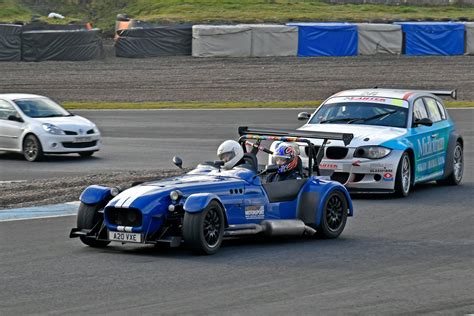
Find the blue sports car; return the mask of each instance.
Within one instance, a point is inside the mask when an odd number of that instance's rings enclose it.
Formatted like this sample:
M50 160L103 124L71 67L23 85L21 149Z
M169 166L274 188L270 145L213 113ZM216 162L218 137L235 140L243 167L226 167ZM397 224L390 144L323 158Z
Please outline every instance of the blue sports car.
M223 169L223 160L200 164L195 169L181 176L164 180L140 183L120 193L120 189L94 185L85 189L81 196L77 219L77 228L71 229L70 238L79 237L83 243L92 247L105 247L111 242L153 244L164 242L175 248L183 243L195 252L201 254L215 254L226 237L260 234L270 236L287 235L291 236L318 235L324 238L336 238L342 233L348 216L354 215L351 199L345 187L339 183L312 174L319 172L318 165L322 155L323 145L317 152L309 139L320 139L325 143L336 140L348 145L354 136L349 133L326 133L241 127L239 143L245 152L243 158L244 164L238 165L229 170ZM305 143L310 148L309 167L302 169L303 178L277 182L265 183L264 175L276 170L276 166L267 166L264 170L258 171L257 154L259 150L269 153L260 143L265 140ZM181 168L182 161L175 156L174 163ZM248 143L252 149L247 151Z

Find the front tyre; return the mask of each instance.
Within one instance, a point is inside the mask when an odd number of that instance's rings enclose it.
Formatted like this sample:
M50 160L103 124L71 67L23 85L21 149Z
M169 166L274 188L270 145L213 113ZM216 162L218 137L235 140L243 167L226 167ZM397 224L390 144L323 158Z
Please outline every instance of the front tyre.
M395 178L395 195L401 197L405 197L409 195L412 185L412 168L410 158L408 153L404 152L399 162Z
M98 213L100 207L96 205L88 205L80 202L77 218L77 228L81 229L90 230L97 225L101 225L103 220L100 213ZM111 242L107 241L98 240L90 238L83 236L79 236L81 241L85 244L91 247L100 248L105 247Z
M32 162L37 161L41 161L44 157L42 146L38 138L34 135L31 134L26 136L23 142L22 151L24 158L28 161Z
M330 239L337 238L341 234L345 227L347 219L348 206L348 202L345 194L338 190L335 190L329 193L324 203L324 207L322 216L321 223L317 229L317 235L323 238Z
M224 218L224 212L220 204L216 201L211 201L207 207L202 212L196 213L185 213L183 224L183 236L185 245L197 254L206 255L211 255L216 253L219 249L222 243L224 232L224 227L225 223Z
M456 185L460 184L463 176L463 168L464 166L463 149L462 145L458 142L457 142L455 147L452 161L446 163L452 163L453 165L453 172L444 179L437 181L438 184L443 185Z

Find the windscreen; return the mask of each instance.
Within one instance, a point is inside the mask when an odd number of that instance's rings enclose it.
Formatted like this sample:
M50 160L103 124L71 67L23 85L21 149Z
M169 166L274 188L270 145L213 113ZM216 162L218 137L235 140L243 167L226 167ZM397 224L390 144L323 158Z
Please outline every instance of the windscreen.
M309 124L358 124L396 127L405 128L407 123L408 111L408 102L396 99L374 98L365 98L369 101L360 100L364 98L352 98L337 98L331 99L321 106L310 120ZM380 104L377 100L384 102Z
M54 117L73 116L69 112L64 109L59 105L53 101L47 98L33 98L31 99L19 99L14 101L24 114L28 116L33 118Z

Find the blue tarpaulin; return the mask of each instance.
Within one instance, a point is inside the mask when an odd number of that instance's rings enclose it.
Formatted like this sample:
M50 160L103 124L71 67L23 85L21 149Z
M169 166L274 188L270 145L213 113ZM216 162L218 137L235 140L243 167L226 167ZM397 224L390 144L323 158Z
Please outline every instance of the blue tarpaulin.
M298 56L353 56L357 55L358 40L357 31L357 26L352 24L344 23L289 23L286 25L294 26L298 26L299 31L298 46Z
M402 26L402 30L405 36L404 51L405 55L460 55L464 54L464 46L465 28L462 23L442 22L397 22L394 24L398 24Z

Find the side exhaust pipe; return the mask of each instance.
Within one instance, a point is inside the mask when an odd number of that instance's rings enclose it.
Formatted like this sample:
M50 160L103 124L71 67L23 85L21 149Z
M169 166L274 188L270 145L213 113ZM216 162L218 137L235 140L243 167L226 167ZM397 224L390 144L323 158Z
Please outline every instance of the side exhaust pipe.
M264 233L269 236L292 236L313 235L317 232L314 229L304 224L304 222L300 220L264 220L261 224L264 228Z
M299 220L265 220L258 224L252 224L230 225L225 231L224 235L228 237L234 236L253 235L257 234L262 233L268 236L301 236L305 235L312 236L317 232L312 227L305 225L303 221Z

